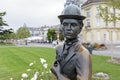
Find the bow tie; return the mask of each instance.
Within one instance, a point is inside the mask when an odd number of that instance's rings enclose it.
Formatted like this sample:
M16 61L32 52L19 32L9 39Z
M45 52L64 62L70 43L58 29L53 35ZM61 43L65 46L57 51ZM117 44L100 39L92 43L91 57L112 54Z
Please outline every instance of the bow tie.
M63 55L64 60L69 53L69 50L71 46L75 45L78 41L78 39L74 39L76 40L66 41L65 40L63 51L62 55L63 53Z

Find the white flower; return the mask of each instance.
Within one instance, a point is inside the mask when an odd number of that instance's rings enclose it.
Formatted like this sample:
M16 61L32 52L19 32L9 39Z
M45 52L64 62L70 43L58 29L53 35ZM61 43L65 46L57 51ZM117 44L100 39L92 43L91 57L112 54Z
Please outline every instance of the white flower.
M40 58L40 61L42 64L46 62L46 60L44 58Z
M40 72L35 72L35 76L36 74L38 77L39 73Z
M13 80L12 76L10 79L11 80Z
M23 78L20 79L23 80Z
M30 63L29 66L31 66L35 63Z
M22 78L27 78L29 76L25 73L23 73L22 76Z
M51 73L50 69L49 72L50 73Z
M39 79L42 80L44 79Z
M44 72L40 73L43 75L44 75Z
M31 78L31 80L36 80L33 78L35 77Z
M27 71L31 71L31 69L27 69Z
M39 74L39 72L35 72L34 77L30 79L33 80L37 80L37 78Z
M46 63L42 65L44 66L42 67L47 68L48 63L47 65Z

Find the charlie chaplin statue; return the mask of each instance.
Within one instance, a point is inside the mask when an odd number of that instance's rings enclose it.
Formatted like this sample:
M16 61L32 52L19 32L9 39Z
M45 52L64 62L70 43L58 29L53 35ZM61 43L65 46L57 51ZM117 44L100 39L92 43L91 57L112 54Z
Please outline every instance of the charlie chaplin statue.
M63 33L65 37L65 41L63 45L57 47L56 52L56 60L52 65L51 69L52 73L56 76L57 80L91 80L92 71L91 62L91 57L87 49L82 46L80 41L78 39L78 35L81 31L83 27L83 21L85 18L85 17L80 15L80 11L78 7L72 4L70 5L68 5L63 11L62 15L58 16L59 20L60 18L61 25L63 32Z

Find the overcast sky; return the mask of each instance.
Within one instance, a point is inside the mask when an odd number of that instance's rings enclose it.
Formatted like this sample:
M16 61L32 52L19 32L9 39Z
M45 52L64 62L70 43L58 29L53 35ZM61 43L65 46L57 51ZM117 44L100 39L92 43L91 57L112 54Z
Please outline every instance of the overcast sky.
M64 8L64 4L66 0L0 0L0 12L6 11L8 13L3 17L4 19L8 24L10 28L11 27L15 30L16 30L20 27L23 26L24 23L26 23L28 27L38 27L46 25L51 26L51 25L55 25L59 24L59 19L56 17L61 14L61 13Z

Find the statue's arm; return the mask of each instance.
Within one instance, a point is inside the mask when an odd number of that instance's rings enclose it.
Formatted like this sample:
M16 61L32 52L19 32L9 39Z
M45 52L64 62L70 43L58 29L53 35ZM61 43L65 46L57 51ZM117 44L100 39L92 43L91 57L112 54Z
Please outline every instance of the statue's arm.
M78 54L78 57L76 63L77 79L78 80L92 80L91 77L92 73L92 71L91 67L92 69L91 64L91 58L89 52L86 50L82 51L82 52Z
M52 73L56 76L57 80L71 80L67 78L61 74L60 70L60 66L59 62L55 61L52 65L51 69Z
M57 80L69 80L69 79L62 75L60 70L60 66L59 62L60 58L60 54L62 50L61 51L62 44L60 47L59 45L56 49L56 61L52 64L51 68L51 72L56 76Z

